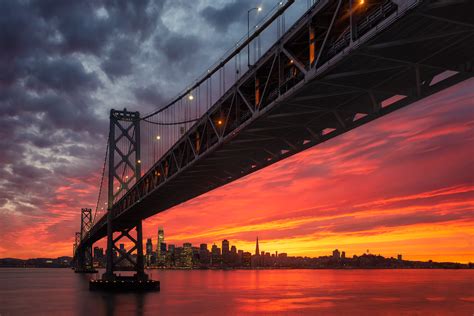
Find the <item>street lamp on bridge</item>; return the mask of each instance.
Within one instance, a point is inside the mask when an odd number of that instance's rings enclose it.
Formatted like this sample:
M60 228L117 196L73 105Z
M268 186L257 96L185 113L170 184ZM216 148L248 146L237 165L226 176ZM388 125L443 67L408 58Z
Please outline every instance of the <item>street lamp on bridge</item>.
M251 38L250 37L250 12L256 9L257 13L261 11L262 9L262 7L258 6L260 7L255 7L248 10L247 18L248 26L248 35L247 39ZM248 68L250 68L251 67L250 62L250 43L247 44L248 52Z

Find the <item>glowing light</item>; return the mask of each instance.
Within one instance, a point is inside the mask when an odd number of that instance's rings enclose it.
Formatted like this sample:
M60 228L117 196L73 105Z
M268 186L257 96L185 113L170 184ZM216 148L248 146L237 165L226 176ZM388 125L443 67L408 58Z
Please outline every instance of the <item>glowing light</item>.
M290 62L292 65L294 62L294 60L291 59Z
M189 94L188 98L191 102L194 98L195 97L191 94Z
M156 140L160 140L161 138L160 134L159 136L158 134L156 137Z
M220 125L222 125L223 121L222 123L222 120L218 120L217 124Z
M359 4L361 5L365 4L365 0L359 0Z
M141 160L138 160L137 163L140 164L141 164Z
M257 11L259 12L262 11L262 7L257 7Z

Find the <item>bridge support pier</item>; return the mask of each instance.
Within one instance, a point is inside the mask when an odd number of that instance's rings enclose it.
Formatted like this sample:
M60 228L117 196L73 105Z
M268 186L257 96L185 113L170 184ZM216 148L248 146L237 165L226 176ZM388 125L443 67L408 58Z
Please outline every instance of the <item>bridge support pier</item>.
M108 224L106 272L102 276L102 280L90 280L90 290L120 291L151 291L160 289L160 285L159 281L150 280L144 270L143 240L142 229L142 222L139 220L125 229L119 230L119 235L114 238L112 226L110 222ZM122 246L117 247L117 242L121 241L124 237L128 240L128 246L131 242L131 247L127 250ZM135 274L128 276L117 275L115 271L134 271ZM135 235L132 235L132 230L135 230ZM114 253L119 253L116 258ZM112 216L108 215L109 220Z

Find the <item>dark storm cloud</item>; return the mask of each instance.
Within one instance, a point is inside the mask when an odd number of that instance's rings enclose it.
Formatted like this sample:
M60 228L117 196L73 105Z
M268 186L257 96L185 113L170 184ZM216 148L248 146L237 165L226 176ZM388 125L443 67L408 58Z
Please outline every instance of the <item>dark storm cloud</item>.
M234 1L228 4L221 8L217 8L210 6L204 8L201 12L202 16L207 20L214 29L221 33L226 33L230 25L237 22L241 22L246 20L247 9L252 7L251 2L246 0L244 1Z
M164 40L159 39L155 42L155 46L163 51L169 61L173 63L179 63L193 58L193 55L197 54L201 48L200 42L198 38L194 36L182 35L177 34Z
M49 89L59 92L73 93L86 90L93 91L100 87L101 84L96 74L91 72L87 72L81 62L72 57L64 57L56 59L32 62L31 66L27 64L28 74L26 78L26 87L37 92L41 92Z
M108 127L107 114L111 107L119 107L132 102L135 109L142 111L161 105L186 84L182 78L170 78L179 74L191 77L214 61L203 53L203 47L211 40L209 34L182 33L173 25L165 25L161 16L177 13L169 10L168 1L139 0L135 1L93 0L75 1L34 0L28 1L6 0L0 2L0 115L0 223L11 223L1 228L5 233L19 231L26 227L46 226L43 231L55 233L57 227L68 227L75 209L80 207L77 200L93 202L96 197L97 179L104 153ZM185 1L179 4L182 8L191 6L190 2ZM203 20L198 27L208 28ZM4 242L16 242L13 238ZM59 207L61 212L54 211Z
M0 2L0 107L2 113L0 120L1 153L0 158L0 222L12 222L11 214L51 216L48 205L53 202L63 203L55 198L57 188L69 182L68 178L81 178L85 181L90 181L91 175L98 170L104 151L107 127L106 116L108 104L101 104L99 100L106 83L101 75L101 70L114 80L133 73L133 59L139 51L140 45L152 35L159 20L159 12L164 2L140 1L58 1L48 0L26 1L7 0ZM13 225L6 229L14 229Z
M156 106L157 105L163 105L166 100L164 97L162 93L160 93L159 88L154 86L147 86L145 87L141 87L137 88L134 90L134 94L137 100L141 103L148 105Z
M103 70L109 77L112 80L132 73L133 65L132 58L136 51L137 44L132 39L128 38L124 38L116 41L113 45L106 59L101 64Z

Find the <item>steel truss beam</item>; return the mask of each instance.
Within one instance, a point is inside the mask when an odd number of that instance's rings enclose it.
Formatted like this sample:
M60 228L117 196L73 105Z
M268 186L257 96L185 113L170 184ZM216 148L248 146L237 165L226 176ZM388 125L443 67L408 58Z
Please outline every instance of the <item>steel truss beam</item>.
M342 7L350 5L348 1L339 0L331 13L331 19L323 37L323 41L314 64L307 66L288 49L288 39L286 43L277 45L261 58L254 70L264 83L260 99L256 105L252 105L252 93L248 93L250 87L254 88L256 76L249 74L243 76L233 89L229 90L206 115L203 123L195 125L178 143L173 146L165 157L152 168L155 172L148 172L137 185L132 188L128 195L134 197L132 200L123 197L117 204L119 210L117 216L161 186L174 179L174 176L182 172L195 161L203 157L204 153L211 152L223 143L224 138L232 138L233 134L227 135L227 128L232 125L231 114L236 105L237 98L250 113L246 120L259 115L267 111L265 100L274 90L268 92L272 76L276 77L278 88L278 98L290 90L283 92L281 90L287 80L279 76L283 68L279 56L284 56L294 65L294 69L302 75L292 84L309 80L304 77L310 77L315 73L309 73L308 67L319 69L323 55L328 53L327 43L334 43L332 36L340 36L333 31L335 22L343 13ZM413 65L403 62L386 66L335 73L321 81L314 81L310 84L322 84L340 88L337 92L312 95L294 98L291 104L297 107L305 107L311 110L272 114L268 117L276 119L272 127L252 128L245 130L244 134L259 132L259 136L252 136L252 138L235 140L231 143L235 145L250 143L277 141L289 148L294 148L286 138L275 138L262 135L260 131L265 131L296 128L298 124L284 123L284 119L308 115L314 115L313 122L327 114L331 114L335 121L331 128L345 128L350 124L349 119L359 113L370 114L374 111L379 111L381 102L374 96L378 94L396 94L400 91L387 91L376 86L367 89L335 83L335 79L386 72L393 73L382 82L389 81L400 73L406 72ZM371 101L371 106L367 108L362 108L352 113L340 109L362 96L366 94ZM329 108L317 105L318 99L326 99L332 96L336 97L346 95L351 96L342 103L335 104ZM170 172L166 172L161 176L156 175L156 170L163 170L170 157L175 167ZM196 147L192 140L195 133L207 137L207 142ZM319 131L312 131L311 122L306 126L308 133L308 138L313 139L322 133ZM417 95L421 95L421 91L425 86L415 78ZM443 37L462 34L467 31L447 32L439 35ZM221 118L224 123L222 127L217 124L216 113L223 113ZM385 12L392 12L393 5L384 5ZM360 27L364 21L359 21L348 27ZM405 41L412 42L412 40L393 41L402 46ZM266 148L264 150L272 157L276 155ZM244 119L237 128L241 129L245 126ZM316 104L304 105L299 102L315 102ZM225 103L230 104L226 110L222 110ZM354 35L353 40L358 40L359 35ZM415 75L419 69L415 67L414 71ZM226 159L226 157L207 159ZM372 44L369 49L377 46ZM265 67L269 70L260 70Z
M367 10L356 9L354 0L319 1L245 74L210 109L170 150L113 205L112 220L123 221L132 218L141 205L159 205L154 208L162 210L188 198L248 174L416 101L472 76L472 47L465 44L473 39L474 31L470 24L456 23L439 24L450 17L433 18L429 8L421 4L431 1L404 0L390 1L381 0L371 1ZM459 64L439 62L446 52L459 57ZM435 84L433 78L441 75L447 70L455 71L454 75ZM315 43L314 60L310 60L308 47L303 48L304 42ZM386 107L387 100L397 95L403 98ZM97 230L104 226L105 219L100 219ZM316 32L314 40L309 38L312 31ZM166 197L164 202L155 196ZM435 42L443 40L443 46ZM150 211L144 217L154 214Z

